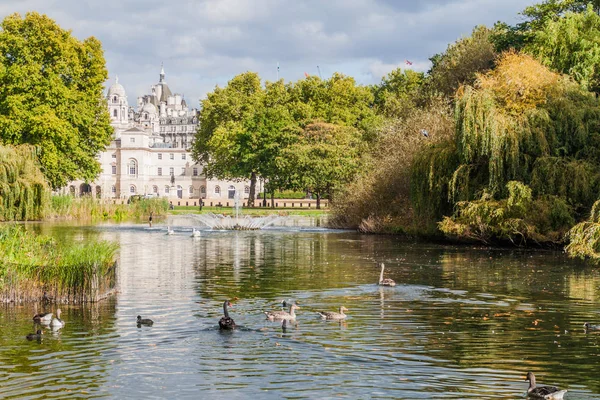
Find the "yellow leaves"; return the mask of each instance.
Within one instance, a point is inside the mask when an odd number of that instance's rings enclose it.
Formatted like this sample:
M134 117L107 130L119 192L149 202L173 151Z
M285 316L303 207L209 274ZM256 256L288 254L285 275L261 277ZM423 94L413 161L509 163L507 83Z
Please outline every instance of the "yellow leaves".
M491 91L497 101L508 114L518 115L539 105L545 103L549 94L558 84L561 79L560 75L549 70L531 56L514 52L507 52L500 57L496 68L487 74L479 76L477 86L482 89Z

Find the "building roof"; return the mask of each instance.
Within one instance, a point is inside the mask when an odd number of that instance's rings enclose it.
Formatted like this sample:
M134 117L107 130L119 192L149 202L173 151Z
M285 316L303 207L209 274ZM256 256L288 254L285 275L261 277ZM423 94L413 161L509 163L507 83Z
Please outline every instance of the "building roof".
M117 95L122 97L126 97L125 89L122 85L118 83L118 77L115 78L115 84L111 85L108 91L108 95L107 96L109 97L113 95Z
M167 100L169 96L172 96L172 93L166 82L162 82L157 85L160 85L162 89L161 92L161 96L159 101L162 102L164 101L165 103L169 102Z
M146 131L134 126L135 127L133 127L122 132L122 134L130 134L128 135L135 134L147 134Z

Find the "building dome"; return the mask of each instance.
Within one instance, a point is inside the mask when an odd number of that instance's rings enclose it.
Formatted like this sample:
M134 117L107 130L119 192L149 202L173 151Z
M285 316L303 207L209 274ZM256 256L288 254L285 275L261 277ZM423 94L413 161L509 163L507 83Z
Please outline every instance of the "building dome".
M111 85L108 91L108 96L117 95L121 97L126 97L125 89L122 85L118 83L118 77L116 77L115 82L113 85Z
M145 103L142 108L142 112L144 112L156 114L157 112L157 110L155 106L151 103Z

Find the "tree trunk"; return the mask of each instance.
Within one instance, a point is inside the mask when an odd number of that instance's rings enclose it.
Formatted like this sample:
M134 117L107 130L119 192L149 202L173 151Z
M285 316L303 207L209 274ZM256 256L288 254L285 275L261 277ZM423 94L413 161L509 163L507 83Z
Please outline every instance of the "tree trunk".
M320 192L317 192L316 195L316 200L317 200L316 204L316 208L318 209L322 208L320 206L321 195Z
M250 207L254 207L255 192L256 186L257 177L255 172L252 172L251 177L250 189L249 194L247 206Z
M275 208L274 201L274 194L275 190L273 189L271 192L271 208Z

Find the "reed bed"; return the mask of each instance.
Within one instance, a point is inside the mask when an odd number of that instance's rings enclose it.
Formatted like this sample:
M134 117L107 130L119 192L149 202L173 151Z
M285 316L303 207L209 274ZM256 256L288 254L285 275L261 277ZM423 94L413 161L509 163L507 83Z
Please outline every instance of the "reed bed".
M167 214L169 204L167 199L141 199L130 204L112 204L112 202L87 196L77 198L69 195L54 195L51 199L51 209L47 217L50 219L64 219L89 220L95 221L102 220L112 220L116 222L120 222L126 220L147 218L151 211L157 217Z
M95 302L103 298L116 287L116 265L115 258L118 248L116 243L105 241L99 241L60 243L50 237L33 235L20 225L0 225L0 302L20 302L38 301L46 295L46 299L61 303Z

